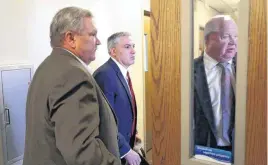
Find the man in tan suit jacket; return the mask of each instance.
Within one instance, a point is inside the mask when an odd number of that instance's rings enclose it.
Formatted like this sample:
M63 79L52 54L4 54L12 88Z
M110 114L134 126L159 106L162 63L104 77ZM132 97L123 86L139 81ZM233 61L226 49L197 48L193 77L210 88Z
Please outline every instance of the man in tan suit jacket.
M54 17L50 27L50 31L51 45L53 50L50 56L48 56L38 68L30 85L27 101L26 124L26 141L23 165L120 165L118 142L117 140L118 134L117 126L115 117L108 103L91 74L87 66L91 61L95 60L95 51L100 42L97 37L97 31L92 20L92 14L87 10L75 7L68 7L59 11Z

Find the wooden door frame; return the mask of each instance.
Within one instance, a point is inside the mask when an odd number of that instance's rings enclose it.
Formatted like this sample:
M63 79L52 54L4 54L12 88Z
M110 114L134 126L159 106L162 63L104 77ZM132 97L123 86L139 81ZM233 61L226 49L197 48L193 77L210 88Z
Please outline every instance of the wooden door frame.
M147 83L148 82L145 82L149 80L146 80L146 72L144 69L144 77L145 83L144 81L145 86L144 95L145 100L144 102L145 106L143 107L145 107L144 112L144 129L145 127L144 136L144 143L145 141L144 146L145 151L146 153L150 150L147 147L148 142L147 139L148 132L147 128L148 114L147 104L149 104L147 98L146 92L148 92L147 85L146 87ZM148 44L148 34L149 35L146 31L145 33L145 26L143 26L143 57L144 61L143 66L145 65L145 62L147 62L147 68L149 63L149 58L148 54L151 52L147 52L147 57L146 61L145 58L146 54L144 50L145 50L144 44L145 45L144 41L144 37L146 37L147 39L147 44ZM150 11L144 10L143 23L144 25L145 21L145 17L149 17L150 19ZM147 47L148 49L149 47L149 45L147 45ZM151 146L150 151L152 148ZM150 49L147 50L147 51L150 50ZM151 133L152 135L152 132Z
M151 12L150 16L151 20L150 27L151 25L151 64L149 67L152 73L153 79L152 87L154 90L150 93L153 104L153 138L152 136L153 165L180 165L180 151L181 127L180 129L181 121L181 71L181 15L180 10L181 0L151 0Z
M251 165L255 164L258 165L267 165L267 127L266 123L267 119L267 30L266 32L267 24L267 0L249 0L249 8L251 9L249 13L249 27L248 54L248 61L247 84L247 91L246 114L246 148L245 165Z

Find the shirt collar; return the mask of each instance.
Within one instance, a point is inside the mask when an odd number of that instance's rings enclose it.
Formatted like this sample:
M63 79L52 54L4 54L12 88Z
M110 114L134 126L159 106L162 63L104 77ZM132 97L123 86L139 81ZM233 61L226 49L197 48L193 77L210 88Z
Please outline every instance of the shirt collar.
M66 48L58 47L59 48L67 51L73 56L87 69L92 76L93 72L93 71L91 67L89 66L84 62L77 56L73 53L67 49Z
M204 64L206 69L209 70L213 69L219 62L214 59L211 57L204 51ZM230 64L232 64L232 59L227 62Z
M126 78L127 76L128 69L127 69L120 64L117 60L112 57L110 58L116 63L120 70L123 76Z

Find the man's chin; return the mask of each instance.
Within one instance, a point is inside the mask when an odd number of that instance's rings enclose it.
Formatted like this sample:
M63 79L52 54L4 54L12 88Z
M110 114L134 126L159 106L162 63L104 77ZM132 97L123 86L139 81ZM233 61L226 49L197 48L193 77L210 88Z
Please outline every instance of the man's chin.
M225 54L225 55L221 57L222 62L228 61L232 59L235 55L235 53L229 53Z
M135 60L132 60L131 64L132 66L135 62Z
M94 61L96 59L95 52L92 56L91 54L90 61Z
M93 56L91 60L94 61L96 58L96 56Z

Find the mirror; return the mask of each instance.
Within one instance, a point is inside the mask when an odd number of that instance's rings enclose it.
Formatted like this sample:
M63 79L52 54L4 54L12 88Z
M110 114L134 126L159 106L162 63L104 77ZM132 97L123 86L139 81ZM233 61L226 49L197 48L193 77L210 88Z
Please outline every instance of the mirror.
M192 131L192 154L194 158L211 162L225 164L233 164L234 150L235 110L236 72L236 59L237 53L238 31L237 23L238 15L238 6L239 0L221 0L217 1L211 0L194 0L194 18L193 22L194 38L193 36L194 42L193 51L194 55L193 70L193 86Z

